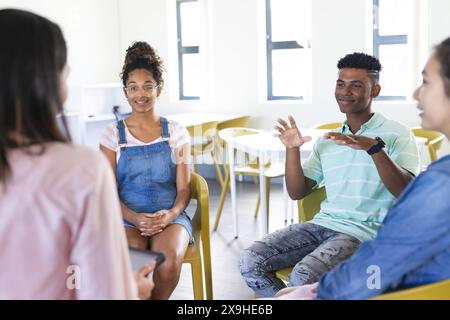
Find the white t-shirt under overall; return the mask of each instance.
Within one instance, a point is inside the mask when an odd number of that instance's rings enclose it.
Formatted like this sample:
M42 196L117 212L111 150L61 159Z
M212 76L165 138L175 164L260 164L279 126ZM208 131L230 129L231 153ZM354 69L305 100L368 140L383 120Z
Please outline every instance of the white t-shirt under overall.
M170 137L168 141L169 145L173 152L175 149L179 148L188 143L190 143L190 136L186 128L174 121L168 120L168 125L169 133ZM118 162L120 158L119 135L117 126L117 122L115 122L110 124L105 128L103 132L100 140L100 144L109 149L116 152L116 161ZM127 144L127 146L140 146L151 145L165 140L161 136L155 140L149 143L145 143L139 140L131 134L125 122L125 129Z

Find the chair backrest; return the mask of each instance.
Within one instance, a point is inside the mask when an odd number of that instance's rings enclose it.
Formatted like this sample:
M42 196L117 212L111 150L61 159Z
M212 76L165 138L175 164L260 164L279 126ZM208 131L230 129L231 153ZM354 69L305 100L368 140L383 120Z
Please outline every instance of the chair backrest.
M244 128L248 127L250 118L250 116L245 116L238 118L220 122L218 123L217 128L218 131L229 128L234 128L238 127L240 128Z
M330 130L337 129L341 127L342 127L343 123L341 122L330 122L332 123L328 123L315 126L314 129L321 129Z
M208 138L215 137L217 132L217 128L218 122L216 121L210 121L212 122L208 122L196 125L186 127L191 137L206 137Z
M211 121L213 122L202 123L202 124L190 126L186 127L192 139L191 148L191 153L196 154L200 154L205 152L207 147L211 145L211 144L215 139L217 135L217 127L218 121Z
M421 137L427 139L426 145L428 146L429 153L431 161L435 161L439 158L437 156L437 152L440 148L445 137L444 135L438 132L430 130L426 130L420 127L415 127L410 129L413 131L414 136Z
M250 128L242 127L232 127L234 128L229 128L223 129L218 132L218 135L221 141L225 143L230 139L235 137L247 135L256 134L260 132L259 130Z
M191 194L191 199L195 199L197 202L197 206L195 214L192 221L193 228L194 232L200 230L200 234L203 239L209 239L210 234L209 231L209 194L208 185L205 179L196 173L195 172L191 172L190 190Z
M320 211L320 206L322 202L326 199L326 191L324 186L322 186L313 190L306 196L302 199L297 201L298 207L299 221L302 223L312 220L315 215Z
M450 280L446 280L426 285L417 287L384 294L371 298L374 300L450 300Z

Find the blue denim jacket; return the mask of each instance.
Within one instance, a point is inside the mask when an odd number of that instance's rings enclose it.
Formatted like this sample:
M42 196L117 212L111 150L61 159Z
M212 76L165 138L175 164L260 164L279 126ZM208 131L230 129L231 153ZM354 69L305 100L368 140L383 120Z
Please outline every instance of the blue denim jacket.
M417 286L448 279L450 278L450 156L447 156L429 166L428 170L418 176L404 191L393 208L389 212L382 224L375 239L363 243L350 259L342 263L321 278L318 288L318 299L366 299L388 291ZM378 285L373 281L374 271L380 275Z

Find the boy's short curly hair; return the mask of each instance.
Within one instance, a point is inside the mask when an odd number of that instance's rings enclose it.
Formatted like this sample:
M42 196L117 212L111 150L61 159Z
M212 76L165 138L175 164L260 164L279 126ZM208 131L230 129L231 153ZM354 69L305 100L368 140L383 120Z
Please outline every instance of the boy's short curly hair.
M382 69L382 66L380 62L376 57L364 53L356 52L355 53L349 54L339 60L337 65L338 69L349 68L363 69L367 70L374 83L378 83L379 79L379 74Z

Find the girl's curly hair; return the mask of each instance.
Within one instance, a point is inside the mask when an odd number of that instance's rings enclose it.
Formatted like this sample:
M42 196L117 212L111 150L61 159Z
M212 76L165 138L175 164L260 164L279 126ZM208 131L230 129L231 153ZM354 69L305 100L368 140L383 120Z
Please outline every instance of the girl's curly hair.
M125 87L130 73L135 70L140 69L144 69L150 72L158 85L163 86L164 84L163 74L165 70L163 62L159 55L155 51L148 43L144 42L134 42L127 50L127 51L121 75L122 81Z

